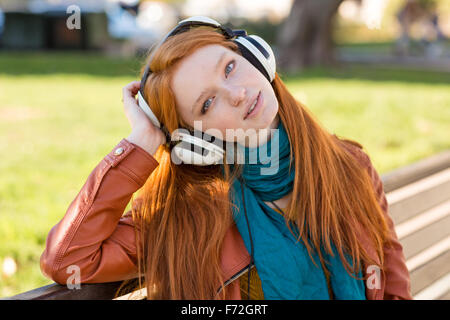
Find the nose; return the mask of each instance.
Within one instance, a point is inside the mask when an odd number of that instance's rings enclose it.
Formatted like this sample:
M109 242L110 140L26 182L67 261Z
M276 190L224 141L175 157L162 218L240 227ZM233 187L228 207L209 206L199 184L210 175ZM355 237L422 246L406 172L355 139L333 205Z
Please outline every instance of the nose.
M243 87L242 86L236 87L237 86L229 88L229 91L228 91L230 99L232 105L236 107L240 106L241 102L246 100L247 90Z

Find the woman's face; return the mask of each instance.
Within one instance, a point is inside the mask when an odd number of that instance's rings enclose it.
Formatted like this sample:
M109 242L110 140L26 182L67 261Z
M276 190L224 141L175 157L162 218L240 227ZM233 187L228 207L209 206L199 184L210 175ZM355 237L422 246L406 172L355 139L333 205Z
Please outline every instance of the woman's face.
M232 142L236 141L247 147L254 147L267 141L270 134L270 129L276 128L279 120L278 113L278 102L274 91L270 83L259 70L238 53L219 45L208 45L197 50L192 54L184 58L176 68L170 85L175 95L177 111L185 122L193 128L207 133L223 140ZM257 105L251 114L246 116L253 103L260 93ZM215 132L221 133L220 137ZM245 137L249 137L248 141Z

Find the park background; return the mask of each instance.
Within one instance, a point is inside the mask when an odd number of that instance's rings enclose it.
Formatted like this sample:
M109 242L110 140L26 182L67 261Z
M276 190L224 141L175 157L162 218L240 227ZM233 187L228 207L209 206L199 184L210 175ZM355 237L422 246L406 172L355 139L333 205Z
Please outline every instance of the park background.
M323 126L339 136L356 140L362 144L380 175L450 148L450 1L362 0L316 0L238 1L193 0L167 1L99 1L95 6L86 1L0 1L0 168L0 297L10 296L52 283L40 272L39 261L49 230L59 221L95 166L130 130L121 101L122 87L131 81L139 79L139 71L145 59L145 51L181 19L194 15L206 15L235 28L245 28L249 34L258 34L272 45L279 60L279 73L295 97L309 108ZM83 16L80 29L69 30L64 23L70 15L65 9L72 4L78 5ZM409 11L408 35L403 32L398 14L410 2L418 2L419 6ZM304 7L313 1L321 4L320 10ZM38 27L42 18L46 26L40 34ZM308 30L306 38L299 30Z

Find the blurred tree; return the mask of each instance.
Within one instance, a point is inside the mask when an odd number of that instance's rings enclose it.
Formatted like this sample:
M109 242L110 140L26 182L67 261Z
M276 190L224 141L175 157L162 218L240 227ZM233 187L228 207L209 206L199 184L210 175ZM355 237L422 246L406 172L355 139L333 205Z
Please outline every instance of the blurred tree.
M278 64L281 69L288 71L295 71L311 65L322 64L330 64L334 62L333 55L333 44L332 33L333 19L340 5L345 0L294 0L289 15L282 25L279 34L277 43L278 51Z

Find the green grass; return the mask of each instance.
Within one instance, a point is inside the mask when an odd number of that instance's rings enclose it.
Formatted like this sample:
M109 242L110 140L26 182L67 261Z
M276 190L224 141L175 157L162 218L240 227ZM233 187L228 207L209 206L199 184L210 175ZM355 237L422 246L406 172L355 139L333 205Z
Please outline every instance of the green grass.
M354 139L363 144L380 174L408 164L444 150L450 148L450 74L419 71L374 68L370 69L358 65L347 69L337 70L310 70L301 76L289 78L288 83L289 87L296 97L307 105L325 128L339 136Z
M0 162L0 262L8 255L18 262L18 271L10 278L0 276L0 297L17 294L53 282L42 276L39 267L39 258L43 250L48 232L61 218L94 167L120 140L129 134L130 128L121 103L121 90L124 85L138 77L139 59L124 60L81 54L0 53L0 148L3 152ZM340 136L357 140L364 145L380 174L450 148L450 75L444 73L355 67L345 69L313 69L296 76L282 77L294 95L307 105L324 127Z

